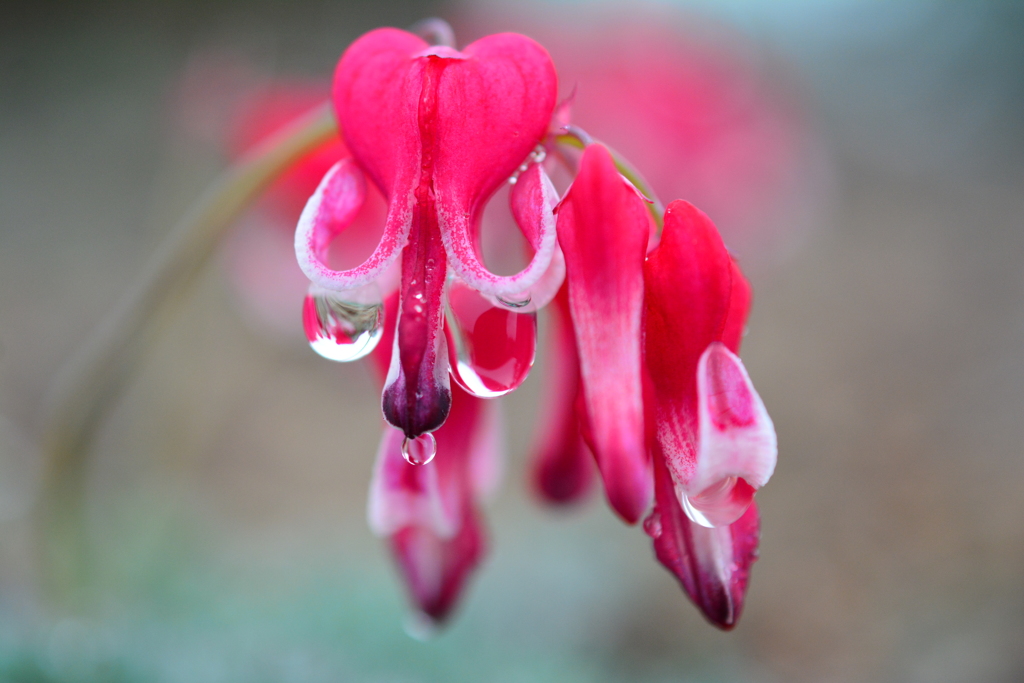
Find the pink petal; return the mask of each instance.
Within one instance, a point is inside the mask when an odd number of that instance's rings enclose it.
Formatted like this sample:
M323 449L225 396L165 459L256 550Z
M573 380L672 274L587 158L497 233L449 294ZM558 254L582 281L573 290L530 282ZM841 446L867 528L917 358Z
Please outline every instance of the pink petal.
M556 504L570 503L582 499L590 489L594 478L592 457L582 437L575 407L580 387L579 362L568 304L567 290L563 286L555 300L549 325L551 342L540 418L542 423L532 459L531 474L534 489L543 500Z
M699 427L699 446L695 475L688 484L688 491L699 492L728 477L742 477L754 490L765 485L774 471L777 455L776 437L772 422L740 359L723 344L716 341L710 345L700 359L697 375Z
M557 244L556 222L554 211L560 199L550 179L540 164L536 162L520 175L510 194L510 207L513 217L534 251L534 256L526 270L534 268L540 269L540 264L548 263L537 280L528 290L504 296L498 302L507 306L511 302L515 304L514 308L520 312L530 312L544 307L555 297L564 280L565 272L564 258Z
M652 537L657 559L675 575L693 602L711 623L725 630L735 627L742 612L751 566L756 559L760 524L756 503L752 504L738 520L729 526L710 528L703 527L690 520L677 502L674 483L660 456L655 456L656 502L654 510L644 524L645 530Z
M546 270L549 252L541 251L533 264L516 276L505 278L489 273L478 258L476 229L482 205L527 157L544 136L555 101L558 80L545 49L528 38L514 34L491 35L468 46L463 52L428 47L418 37L393 29L382 29L366 34L349 47L338 66L334 86L334 98L345 140L355 157L391 200L390 223L407 225L411 218L410 204L422 201L419 190L430 186L447 251L455 269L469 284L491 295L509 295L529 289Z
M441 623L449 616L457 601L469 576L479 563L486 551L486 538L474 511L469 506L464 510L458 534L448 539L437 536L428 528L416 526L405 527L393 535L390 540L393 555L407 587L412 601L421 612L435 623Z
M387 427L371 489L368 513L371 529L379 535L388 535L394 556L413 602L421 612L437 623L442 621L457 601L465 581L483 556L485 540L476 508L477 502L492 492L500 479L503 454L497 403L476 399L454 386L450 419L435 433L438 454L428 465L410 466L400 455L402 433Z
M326 265L329 246L334 238L352 223L366 199L365 181L362 173L352 159L343 159L331 167L307 203L299 219L295 235L295 251L300 268L311 281L327 289L339 291L358 288L376 280L398 255L399 240L386 232L383 239L368 259L358 267L343 271L333 270Z
M438 471L443 467L436 460L424 465L411 465L403 457L401 451L404 436L401 431L386 426L379 448L368 500L368 525L377 536L389 536L405 527L413 525L426 529L438 538L449 539L455 534L461 521L459 508L461 501L460 492L452 489L453 481L446 481L448 492L443 491Z
M470 285L489 295L508 296L530 289L547 269L554 242L553 223L541 232L533 261L521 273L508 277L500 277L488 271L479 259L478 218L484 203L544 138L557 97L557 79L553 65L545 49L524 35L506 33L486 37L471 44L463 51L470 58L445 72L438 89L438 153L435 177L442 231L453 268ZM541 188L544 193L554 193L549 184Z
M590 425L590 446L594 451L611 505L629 524L638 521L650 503L652 490L649 458L646 453L641 375L641 321L644 293L643 266L651 218L641 198L620 176L608 151L594 144L583 152L578 176L559 209L558 226L560 244L566 260L569 302L579 355L584 397Z

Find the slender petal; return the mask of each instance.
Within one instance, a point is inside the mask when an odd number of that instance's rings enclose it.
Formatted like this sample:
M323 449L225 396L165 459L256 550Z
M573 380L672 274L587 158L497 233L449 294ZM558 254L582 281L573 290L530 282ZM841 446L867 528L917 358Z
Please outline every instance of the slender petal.
M451 401L451 393L447 362L447 347L444 331L444 290L447 277L446 257L434 217L421 203L414 206L413 238L403 251L398 318L395 343L399 353L394 354L383 393L382 406L385 417L389 423L403 430L410 439L436 429L447 419Z
M588 146L581 159L579 174L559 208L558 223L559 239L566 260L569 301L579 354L584 396L591 442L611 505L629 524L638 521L650 503L652 492L650 463L646 452L641 371L641 321L644 292L643 263L652 221L642 199L617 171L609 152L599 145Z
M741 615L751 566L756 561L760 530L760 522L756 502L735 522L728 526L709 528L696 524L684 513L676 497L675 484L660 454L655 454L656 501L654 510L645 523L645 529L652 538L657 559L676 576L690 598L711 623L725 630L733 628Z

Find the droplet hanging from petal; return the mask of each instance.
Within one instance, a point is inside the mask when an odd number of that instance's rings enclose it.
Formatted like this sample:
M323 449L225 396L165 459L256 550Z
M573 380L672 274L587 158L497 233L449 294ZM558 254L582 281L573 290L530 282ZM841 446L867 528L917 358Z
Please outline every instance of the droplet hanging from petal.
M384 319L383 305L379 289L375 283L358 289L339 292L324 289L315 285L310 288L303 305L303 327L312 349L322 357L339 362L351 362L364 357L373 351L382 336Z
M447 314L449 337L448 349L451 375L460 386L472 395L483 398L492 398L504 395L521 385L526 378L534 362L536 349L536 312L518 313L498 306L460 280L454 279L449 283Z
M437 449L435 437L429 433L425 433L414 439L404 438L401 449L404 458L410 465L424 465L428 464L432 461L436 454Z
M731 476L722 479L694 495L687 495L680 488L676 488L677 497L684 512L690 520L704 527L711 528L727 526L740 518L746 511L753 500L755 489L742 478Z

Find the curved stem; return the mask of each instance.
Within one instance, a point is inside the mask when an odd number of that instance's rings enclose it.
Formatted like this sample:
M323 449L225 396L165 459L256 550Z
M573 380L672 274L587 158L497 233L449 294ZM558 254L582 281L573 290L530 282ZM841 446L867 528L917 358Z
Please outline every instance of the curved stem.
M420 36L432 45L444 46L454 48L455 46L455 38L454 31L448 23L440 18L433 17L419 21L410 28L410 32Z
M606 144L593 138L581 128L571 125L564 128L566 132L555 136L555 142L570 147L581 150L592 144L600 144L606 148L612 156L618 171L652 202L648 206L660 233L663 223L663 219L665 208L650 185L638 170L623 156Z
M252 150L218 179L174 227L143 270L139 278L84 341L58 374L48 397L49 415L43 440L45 463L43 485L38 505L44 580L53 597L68 599L83 585L88 563L83 533L82 506L84 499L83 481L91 442L106 413L134 371L162 321L180 303L236 217L276 178L291 166L339 134L330 106L326 103L300 117Z

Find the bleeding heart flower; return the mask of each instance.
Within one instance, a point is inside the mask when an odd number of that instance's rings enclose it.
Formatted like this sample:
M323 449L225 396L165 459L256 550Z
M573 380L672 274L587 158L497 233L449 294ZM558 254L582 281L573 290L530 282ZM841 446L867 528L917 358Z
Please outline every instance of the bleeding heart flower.
M558 197L537 163L523 173L512 194L513 214L536 252L530 264L518 274L504 277L491 273L481 262L478 234L479 219L485 202L536 150L545 137L558 88L553 65L544 49L523 35L501 34L484 38L461 50L429 45L415 35L394 29L381 29L366 34L350 46L339 63L334 80L334 104L351 160L342 160L327 173L300 218L295 241L300 267L319 288L321 328L328 337L343 328L351 310L362 320L368 319L367 307L378 306L381 294L367 291L401 255L396 349L384 388L383 408L386 419L412 439L442 426L452 406L445 329L445 292L451 277L508 308L554 295L557 285L548 282L555 246L555 225L550 213ZM365 263L349 270L335 271L326 264L327 245L349 224L364 200L367 175L388 199L388 212L381 241ZM367 328L353 325L349 337L367 334Z
M752 495L769 480L776 462L776 440L773 426L737 355L751 299L749 286L709 218L691 205L679 200L667 207L660 242L647 253L653 224L644 199L618 172L608 151L594 144L583 153L578 174L558 213L559 240L566 259L568 299L578 354L583 400L579 418L586 441L596 457L610 503L631 524L644 514L654 494L656 508L644 525L654 541L658 559L674 573L711 622L730 629L740 614L750 565L755 560L759 523Z

